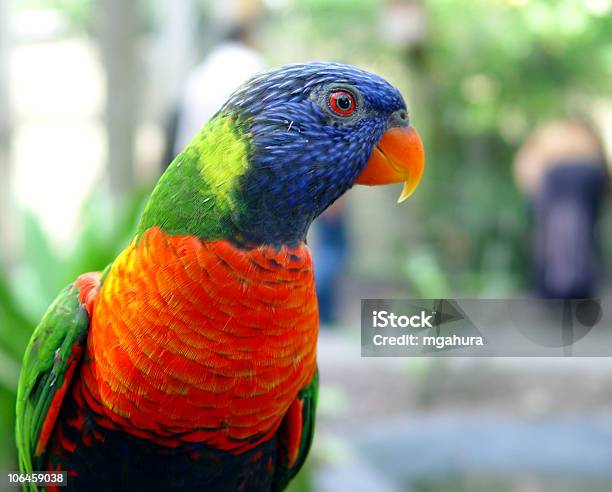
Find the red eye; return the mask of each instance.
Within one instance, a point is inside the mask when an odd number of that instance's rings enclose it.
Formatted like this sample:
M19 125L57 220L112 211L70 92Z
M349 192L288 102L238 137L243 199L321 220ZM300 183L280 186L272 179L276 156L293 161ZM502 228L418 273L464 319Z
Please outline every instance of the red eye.
M329 105L332 110L336 113L343 116L347 116L353 113L355 109L355 99L352 93L342 90L331 93L329 100Z

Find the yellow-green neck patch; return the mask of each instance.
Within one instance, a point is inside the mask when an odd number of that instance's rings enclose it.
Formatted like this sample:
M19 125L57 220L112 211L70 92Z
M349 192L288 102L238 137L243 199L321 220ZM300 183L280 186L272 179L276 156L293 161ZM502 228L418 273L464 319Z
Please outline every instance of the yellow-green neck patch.
M224 207L227 212L232 206L232 192L237 184L237 179L248 170L248 146L246 140L240 137L232 120L228 116L214 118L205 127L192 141L189 145L198 156L198 167L201 178L208 185L202 191L206 193L212 192L219 206Z

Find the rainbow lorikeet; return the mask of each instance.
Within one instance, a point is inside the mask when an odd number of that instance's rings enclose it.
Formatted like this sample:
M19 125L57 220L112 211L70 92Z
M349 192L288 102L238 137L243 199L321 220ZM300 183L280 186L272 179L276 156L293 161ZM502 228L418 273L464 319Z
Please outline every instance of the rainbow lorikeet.
M59 294L35 331L26 351L18 390L16 435L21 471L66 470L69 490L129 490L282 491L304 462L312 441L318 382L316 355L318 318L311 257L304 238L312 221L355 183L368 185L405 182L401 200L413 192L423 173L424 157L421 141L409 122L405 103L397 89L378 76L350 66L326 63L291 65L254 77L235 93L166 170L149 199L134 238L104 272L84 274Z

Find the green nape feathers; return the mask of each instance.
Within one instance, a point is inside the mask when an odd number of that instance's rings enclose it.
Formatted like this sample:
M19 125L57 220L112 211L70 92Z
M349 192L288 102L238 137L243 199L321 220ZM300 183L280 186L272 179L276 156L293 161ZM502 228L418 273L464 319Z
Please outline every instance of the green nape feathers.
M204 126L188 145L174 160L159 181L151 196L138 228L138 235L153 225L158 225L168 233L178 235L193 235L203 239L213 240L226 237L236 232L231 220L232 213L241 207L236 192L239 177L245 173L249 166L249 138L233 116L218 114Z

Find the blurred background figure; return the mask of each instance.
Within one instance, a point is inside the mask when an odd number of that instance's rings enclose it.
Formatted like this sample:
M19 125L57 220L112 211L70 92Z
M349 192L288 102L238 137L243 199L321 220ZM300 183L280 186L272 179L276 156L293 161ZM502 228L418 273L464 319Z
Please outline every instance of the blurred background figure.
M255 20L249 20L234 25L229 28L224 40L214 47L201 63L194 67L187 75L178 105L170 119L165 157L162 164L163 170L186 145L203 125L207 121L219 110L231 93L252 76L265 68L264 61L256 49L254 36Z
M348 227L346 214L344 209L346 201L342 198L337 201L320 216L313 225L315 238L313 242L309 242L313 252L313 262L316 266L315 271L316 287L319 309L320 322L327 327L339 321L339 291L342 274L346 273L349 251Z
M585 298L595 295L602 271L597 229L608 180L603 148L594 131L584 123L568 120L561 120L546 124L529 136L519 151L515 163L515 176L518 185L532 200L534 217L533 226L533 282L537 295L544 298Z

